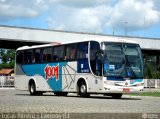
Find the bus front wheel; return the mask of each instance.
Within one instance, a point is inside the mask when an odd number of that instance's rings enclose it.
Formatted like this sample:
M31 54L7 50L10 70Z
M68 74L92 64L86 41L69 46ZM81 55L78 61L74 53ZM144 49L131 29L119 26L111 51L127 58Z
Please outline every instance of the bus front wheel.
M79 88L79 92L80 96L85 97L89 97L90 95L91 94L87 93L87 89L86 82L85 84L84 82L80 84Z

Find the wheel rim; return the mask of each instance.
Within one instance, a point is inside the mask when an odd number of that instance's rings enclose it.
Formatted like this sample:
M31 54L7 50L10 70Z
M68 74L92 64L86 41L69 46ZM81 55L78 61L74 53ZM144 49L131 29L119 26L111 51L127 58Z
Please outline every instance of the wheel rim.
M80 92L84 94L85 92L86 94L86 86L85 85L81 85L80 90Z
M32 83L31 87L30 91L31 89L31 93L34 93L34 85Z

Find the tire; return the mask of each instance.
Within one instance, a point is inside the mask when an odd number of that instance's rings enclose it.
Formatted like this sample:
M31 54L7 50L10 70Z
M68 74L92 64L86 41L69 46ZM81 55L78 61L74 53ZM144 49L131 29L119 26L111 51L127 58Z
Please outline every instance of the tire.
M35 96L36 94L36 86L34 82L31 82L29 86L29 91L31 96Z
M89 97L90 95L91 94L87 93L87 87L86 83L81 83L79 87L79 95L83 97Z
M29 86L29 91L31 96L36 96L36 95L40 96L44 94L43 93L42 91L36 91L36 87L35 82L32 81Z

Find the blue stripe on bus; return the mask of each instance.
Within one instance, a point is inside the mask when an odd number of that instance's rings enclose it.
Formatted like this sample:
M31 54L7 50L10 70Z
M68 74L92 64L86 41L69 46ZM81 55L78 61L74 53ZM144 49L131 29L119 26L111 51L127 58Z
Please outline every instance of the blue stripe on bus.
M116 81L125 81L126 79L114 77L108 77L105 79L109 80Z
M47 82L50 88L54 91L61 91L62 89L62 67L68 64L65 62L61 62L63 63L54 63L38 64L30 64L22 65L22 69L27 76L31 76L38 75L42 76ZM56 76L55 72L57 66L58 68L58 73ZM46 70L47 72L49 75L46 74Z
M112 81L125 81L127 79L122 78L112 77L108 77L105 79ZM144 80L142 79L128 79L130 80L134 80L134 84L136 82L142 82Z

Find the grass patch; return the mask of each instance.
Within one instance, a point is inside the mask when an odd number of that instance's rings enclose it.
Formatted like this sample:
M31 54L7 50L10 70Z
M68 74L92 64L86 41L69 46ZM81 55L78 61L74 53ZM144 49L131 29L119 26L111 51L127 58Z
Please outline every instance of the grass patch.
M127 94L127 95L140 96L147 96L160 97L160 92L143 92L139 94Z

